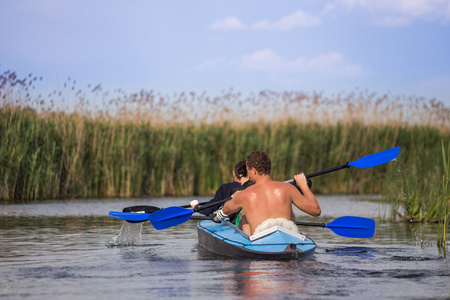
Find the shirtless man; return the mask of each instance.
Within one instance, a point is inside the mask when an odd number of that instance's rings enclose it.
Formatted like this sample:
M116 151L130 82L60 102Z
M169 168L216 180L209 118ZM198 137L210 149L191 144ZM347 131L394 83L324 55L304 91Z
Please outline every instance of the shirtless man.
M301 210L313 216L318 216L322 213L320 207L316 198L307 185L307 179L303 173L294 176L295 181L302 191L303 196L296 187L288 183L273 181L270 176L271 164L269 156L263 151L257 150L249 154L246 159L248 176L256 183L235 195L232 200L226 202L222 209L218 211L215 220L218 221L225 219L227 215L243 209L245 215L240 219L243 223L242 230L249 235L262 231L267 224L279 225L288 229L297 228L293 222L293 218L292 203Z

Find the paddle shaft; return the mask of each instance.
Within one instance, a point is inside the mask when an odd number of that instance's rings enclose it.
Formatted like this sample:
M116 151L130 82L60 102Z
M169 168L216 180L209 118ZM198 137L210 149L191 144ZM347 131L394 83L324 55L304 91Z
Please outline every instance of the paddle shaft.
M296 225L303 226L309 226L320 227L324 228L328 226L327 225L326 223L322 223L306 222L295 222Z
M304 176L309 179L310 178L325 174L329 173L343 169L348 168L350 168L349 164L347 163L341 165L333 167L307 174L307 175ZM289 179L291 180L289 180L283 182L294 184L294 179Z
M199 204L195 206L194 211L194 212L198 212L205 209L215 206L218 206L216 205L224 203L232 199L232 197L228 197L230 198L223 199L215 202L209 203L211 204L202 205L202 203ZM188 207L190 207L189 205Z
M346 168L350 168L351 167L347 164L349 163L347 163L334 167L328 168L320 171L314 172L306 175L305 174L306 178L310 178L325 174L329 173ZM293 179L292 180L293 182Z

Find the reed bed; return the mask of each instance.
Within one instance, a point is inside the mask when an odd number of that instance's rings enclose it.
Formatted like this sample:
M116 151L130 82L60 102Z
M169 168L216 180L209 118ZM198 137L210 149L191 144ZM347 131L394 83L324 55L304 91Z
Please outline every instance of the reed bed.
M86 87L87 91L77 88L75 80L67 79L61 90L56 90L45 96L31 96L34 86L42 79L30 75L20 80L14 72L7 71L0 75L0 200L5 203L46 199L119 197L211 195L220 184L232 180L231 172L236 162L243 159L251 150L260 149L268 152L273 162L272 176L278 180L287 180L300 171L308 173L334 166L380 151L397 146L402 147L398 160L376 168L341 171L313 179L313 190L317 193L342 193L383 194L392 205L391 218L396 219L443 222L443 232L447 231L449 210L448 181L450 155L442 149L450 140L450 110L440 102L421 98L380 95L360 90L327 98L320 93L283 92L264 91L245 96L231 90L214 97L205 94L185 93L165 95L147 91L129 95L119 89L110 94L103 91L100 85Z
M439 160L439 153L430 154L427 150L423 157L428 160L421 169L418 165L411 168L399 168L397 174L397 178L390 176L393 180L385 194L388 202L391 208L390 219L397 222L401 221L414 222L419 222L425 225L431 223L438 223L438 235L436 243L445 255L447 244L446 237L450 220L450 179L449 175L450 165L450 142L447 138L446 145L442 139L441 156L441 168L436 167L436 162L428 158L433 157ZM428 167L429 171L425 171Z

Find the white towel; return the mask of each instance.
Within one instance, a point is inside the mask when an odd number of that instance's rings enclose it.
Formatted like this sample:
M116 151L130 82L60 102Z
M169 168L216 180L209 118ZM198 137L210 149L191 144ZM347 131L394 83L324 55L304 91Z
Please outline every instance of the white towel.
M284 218L278 217L280 218L270 218L264 221L260 224L258 225L253 234L260 232L275 226L280 226L287 229L297 233L299 233L299 231L297 225L292 221Z

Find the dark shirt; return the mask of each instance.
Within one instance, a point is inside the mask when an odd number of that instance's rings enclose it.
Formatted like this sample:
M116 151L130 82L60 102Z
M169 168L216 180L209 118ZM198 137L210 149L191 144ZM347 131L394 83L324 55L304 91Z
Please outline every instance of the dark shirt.
M211 200L204 204L204 205L219 201L227 198L231 197L232 194L236 189L241 187L240 183L235 181L223 184L218 188L214 196ZM210 207L203 210L200 210L199 213L204 214L202 215L208 216L220 208L223 204L224 203L221 203L216 206Z

